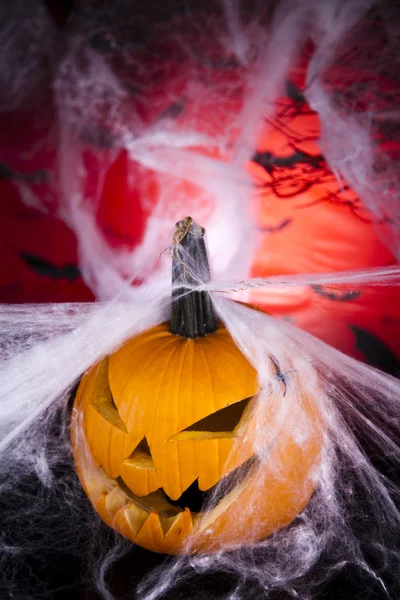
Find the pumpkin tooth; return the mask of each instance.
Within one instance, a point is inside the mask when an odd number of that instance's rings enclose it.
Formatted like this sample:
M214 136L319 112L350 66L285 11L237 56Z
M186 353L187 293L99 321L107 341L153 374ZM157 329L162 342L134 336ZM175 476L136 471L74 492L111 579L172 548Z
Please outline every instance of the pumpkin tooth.
M193 528L193 516L189 508L185 508L185 510L181 512L173 518L164 518L161 522L163 526L166 541L174 547L181 543L181 540L185 540L192 534Z
M168 480L163 481L162 488L167 496L173 501L177 501L196 480L198 477L189 472L190 473L183 473L181 477L179 482Z
M152 511L147 517L136 536L135 541L138 545L142 545L150 542L150 544L157 547L164 539L164 532L161 523L160 516L156 511Z
M137 505L133 502L123 506L116 512L113 522L113 526L116 530L129 539L134 540L148 517L148 512Z
M105 499L105 507L112 519L120 508L124 506L129 502L129 498L122 489L116 486L113 490L108 493Z
M102 519L108 524L110 523L109 514L106 507L106 499L107 495L108 495L106 491L104 491L95 499L97 500L93 500L93 505L95 509Z

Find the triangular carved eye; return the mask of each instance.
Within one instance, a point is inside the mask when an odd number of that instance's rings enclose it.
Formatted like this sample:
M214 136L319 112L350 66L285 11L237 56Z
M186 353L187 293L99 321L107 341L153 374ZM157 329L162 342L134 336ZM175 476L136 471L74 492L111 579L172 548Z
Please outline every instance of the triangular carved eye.
M105 357L99 364L94 388L92 405L102 417L114 426L123 432L127 434L127 428L120 416L112 395L109 384L108 371L108 357Z
M185 429L169 438L169 441L182 441L192 439L214 439L224 437L234 437L237 428L249 403L252 398L248 398L230 405L211 414L196 422Z

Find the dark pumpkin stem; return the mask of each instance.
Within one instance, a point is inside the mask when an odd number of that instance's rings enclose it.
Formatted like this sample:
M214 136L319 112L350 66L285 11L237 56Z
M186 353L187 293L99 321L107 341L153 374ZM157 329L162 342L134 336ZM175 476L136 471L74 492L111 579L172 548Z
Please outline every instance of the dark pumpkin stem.
M210 279L210 272L206 247L204 239L205 229L196 224L190 216L177 223L173 241L172 280L172 311L170 325L170 332L188 338L202 337L215 331L217 327L215 312L210 294L205 291L188 291L192 287L207 283Z

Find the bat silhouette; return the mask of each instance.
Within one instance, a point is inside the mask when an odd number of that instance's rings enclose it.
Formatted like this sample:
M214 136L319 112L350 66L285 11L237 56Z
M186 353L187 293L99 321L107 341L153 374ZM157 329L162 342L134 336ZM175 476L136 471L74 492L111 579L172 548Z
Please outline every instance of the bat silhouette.
M47 261L36 255L28 253L19 253L19 255L28 267L35 271L39 276L48 277L54 279L65 279L72 281L82 276L79 269L75 264L67 264L59 266Z

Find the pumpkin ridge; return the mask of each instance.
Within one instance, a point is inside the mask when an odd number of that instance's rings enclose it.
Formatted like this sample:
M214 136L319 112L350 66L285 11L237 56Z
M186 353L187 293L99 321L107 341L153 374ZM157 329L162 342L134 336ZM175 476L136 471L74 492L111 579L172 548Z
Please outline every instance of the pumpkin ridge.
M168 369L164 369L159 384L157 391L155 395L156 400L153 411L154 415L152 422L151 432L149 433L148 437L150 449L151 449L150 441L149 437L153 441L154 428L157 421L157 416L159 408L160 403L162 400L160 392L164 383L165 378L167 374ZM169 364L173 356L181 349L180 344L173 346L172 352L169 355L168 359L164 364ZM157 462L152 454L155 467L156 471L160 478L162 485L163 490L164 488L164 483L157 468ZM161 470L164 471L164 469Z
M135 372L135 368L137 364L141 364L156 350L149 343L152 337L151 335L147 336L146 332L133 338L132 342L131 346L135 346L133 342L139 342L138 347L134 347L134 351L130 348L123 347L113 355L109 355L109 370L120 370L120 362L124 363L128 361L127 356L138 356L137 362L132 364L129 357L129 373L131 374ZM164 336L166 337L157 344L157 349L166 345L168 345L169 341L168 336ZM151 346L144 356L140 356L139 348L147 345ZM113 366L110 365L112 361ZM110 372L109 377L110 379Z
M227 347L224 352L226 356L233 356L237 362L239 362L237 354L231 351L230 346L231 346L231 342L223 337L222 336L217 338L219 343L224 343ZM226 359L225 364L229 365L229 366L237 379L237 371L228 359ZM208 335L208 342L212 347L217 348L216 339L212 339ZM239 350L243 358L246 362L246 367L248 366L255 372L254 368L245 356ZM245 398L240 399L237 401L241 401L248 397L255 395L259 390L256 384L254 392L251 393L245 396ZM257 377L254 378L257 384ZM233 339L231 338L232 342L234 343Z
M187 352L188 345L191 340L187 340L184 345L180 365L180 370L178 380L178 385L176 386L175 403L175 425L178 421L178 415L180 394L182 382L182 377L181 377L184 365ZM179 443L175 444L177 460L178 464L180 464L180 452ZM179 488L182 492L182 478L180 468L177 472L179 480Z
M196 344L190 344L191 366L191 373L190 371L191 379L191 395L193 398L194 380L194 374L195 354ZM193 458L194 465L195 469L195 473L198 473L199 466L198 459L195 446L193 440L190 444L190 451ZM190 411L191 422L193 422L194 417L193 410L193 404L191 402Z
M229 330L225 328L221 331L221 335L217 336L215 340L210 339L208 340L215 342L218 338L218 342L226 346L226 354L233 356L238 360L238 353L245 362L247 367L251 368L256 374L256 370L254 367L238 346L237 346L235 341L228 331ZM236 351L232 351L232 346L234 345Z
M216 407L215 388L211 370L210 366L205 350L203 343L202 346L202 350L205 361L207 365L209 374L210 375L212 394L213 392L214 408L214 414L216 411ZM218 475L221 473L220 449L219 440L214 440L213 446L217 446L217 452L215 453L216 459L216 471Z
M211 383L211 387L213 400L213 411L211 412L216 412L216 406L215 395L216 397L215 390L215 386L212 375L212 371L208 360L204 346L204 344L200 344L200 345L204 359L204 361L207 366L209 377Z
M156 351L153 346L149 350L140 360L141 370L141 376L138 380L135 386L136 389L141 387L144 377L147 377L147 366L149 361L145 362L149 357L151 360L151 364L153 364L159 355L165 351L165 346L168 346L170 344L170 340L167 338L164 343L158 345ZM129 381L137 375L131 366L129 369L129 374L127 376L125 381ZM112 386L110 380L110 388L117 406L119 409L116 399L114 395ZM125 420L128 425L129 422L129 416L132 412L130 410ZM177 348L173 348L171 355L173 354L176 349ZM125 388L130 386L126 383L125 384ZM123 402L126 403L126 399L124 398ZM128 429L128 433L132 430ZM145 431L142 435L146 435ZM132 448L131 453L134 449L136 448ZM127 359L124 360L128 363ZM146 340L146 344L149 342Z
M247 367L251 369L256 375L256 371L257 372L255 368L239 347L236 343L234 339L231 335L228 329L226 327L221 330L221 335L217 336L220 343L225 345L227 354L229 354L238 358L238 353L245 362ZM235 347L235 351L232 351L233 346Z
M157 345L157 347L164 343L168 343L170 340L170 335L167 328L167 322L155 326L150 329L139 334L130 339L129 342L124 345L115 352L108 356L115 362L121 359L121 355L125 356L128 354L135 357L139 354L143 346L151 345L151 350L148 351L150 352L154 351L154 340ZM147 353L145 356L140 358L139 363L143 358L147 358ZM133 363L132 367L135 367L137 363Z
M123 345L114 352L109 355L115 359L117 359L119 354L125 354L131 352L133 346L136 353L140 348L141 346L156 342L157 344L162 342L165 339L169 339L169 333L167 325L165 321L148 329L136 334L125 342ZM159 340L156 338L162 338Z
M126 435L124 431L112 428L113 423L105 419L104 415L99 412L92 398L89 402L89 404L108 424L106 431L105 439L107 450L101 453L102 455L102 461L100 462L100 466L108 475L114 472L111 455L111 449L116 438L120 437L121 435ZM101 383L98 381L101 376L104 379L103 384L107 387L112 398L112 393L109 385L108 368L109 366L108 355L96 367L92 389L92 395L96 395L101 387ZM125 426L123 419L120 416L117 408L118 415ZM90 451L93 452L91 444L89 444Z

